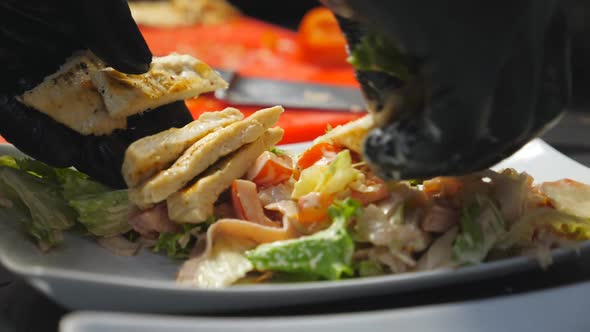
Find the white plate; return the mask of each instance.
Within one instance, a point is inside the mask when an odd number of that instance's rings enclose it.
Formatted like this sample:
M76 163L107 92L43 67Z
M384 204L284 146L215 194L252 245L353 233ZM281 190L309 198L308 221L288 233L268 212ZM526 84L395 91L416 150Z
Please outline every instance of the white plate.
M536 267L537 263L533 259L520 257L464 268L456 271L442 270L330 282L315 282L292 284L271 284L238 286L220 290L189 289L175 284L174 280L179 264L163 256L144 251L138 257L125 257L115 256L97 245L90 239L68 234L63 245L47 254L42 253L12 221L2 220L0 224L0 261L10 270L25 277L37 288L68 308L75 309L174 313L191 312L219 312L244 308L268 308L279 305L311 303L387 293L407 292L432 287L500 276ZM514 167L519 170L526 170L540 181L546 181L569 177L590 184L590 170L561 154L540 140L534 140L498 167ZM575 253L571 250L562 249L555 252L557 260ZM0 154L15 153L15 148L5 145L0 147ZM590 242L586 242L581 249L590 249ZM295 146L300 150L304 145Z
M291 332L301 331L312 332L356 332L360 331L383 332L399 331L410 332L464 332L533 331L537 332L574 331L586 332L590 324L590 313L588 297L590 290L590 282L548 290L484 300L413 308L362 313L354 313L297 317L257 318L195 318L151 315L140 315L86 312L69 315L60 323L60 332L102 332L107 331L130 332L206 332L268 332L272 331Z

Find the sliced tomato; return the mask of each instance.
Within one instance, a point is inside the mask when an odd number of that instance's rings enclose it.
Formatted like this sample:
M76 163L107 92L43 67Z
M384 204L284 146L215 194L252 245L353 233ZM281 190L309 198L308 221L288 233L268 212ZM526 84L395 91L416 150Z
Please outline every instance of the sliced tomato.
M298 199L298 220L300 224L307 225L322 222L328 220L328 207L333 203L334 197L333 195L328 195L316 192L312 192Z
M264 225L270 225L275 226L275 223L269 220L264 213L262 205L257 194L257 188L255 183L247 180L238 179L233 181L231 188L232 203L238 218Z
M301 155L296 164L296 170L300 172L300 171L309 167L315 164L324 158L333 159L339 152L343 150L342 148L329 143L319 143L314 145L307 150Z
M279 156L269 151L266 151L258 158L255 163L248 172L247 179L252 181L257 185L263 187L271 186L279 184L291 178L293 171L293 162L289 156L285 154Z
M423 192L429 196L433 196L437 195L441 197L452 197L458 194L463 187L463 183L457 178L453 177L437 177L423 182Z
M311 10L304 15L298 29L298 43L300 47L302 55L305 60L323 65L334 66L346 66L347 53L346 48L346 41L343 35L336 19L332 12L327 7L318 7Z
M367 189L362 191L358 190L351 190L351 198L352 198L358 201L363 205L367 205L384 199L388 197L390 193L388 188L386 184L380 179L376 177L372 176L367 179L365 183Z

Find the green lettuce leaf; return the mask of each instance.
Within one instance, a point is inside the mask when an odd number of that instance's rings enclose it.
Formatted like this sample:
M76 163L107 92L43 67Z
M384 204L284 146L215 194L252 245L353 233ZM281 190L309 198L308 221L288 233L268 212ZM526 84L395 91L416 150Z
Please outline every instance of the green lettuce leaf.
M30 236L34 238L42 248L49 248L57 245L59 241L56 233L52 230L33 223L32 217L28 207L13 188L0 178L0 220L9 220L14 221L20 224ZM19 168L16 161L12 156L5 155L0 157L0 166L3 166L15 169Z
M328 228L314 234L295 239L263 244L252 250L246 252L246 257L251 261L255 268L261 271L268 270L315 275L327 279L335 280L340 278L344 275L351 276L353 271L351 265L352 256L354 249L354 243L347 229L349 221L360 214L362 205L351 199L343 201L337 201L329 209L329 213L332 223Z
M38 240L42 246L47 247L55 246L59 242L58 235L59 231L68 229L75 225L76 213L67 203L64 199L58 187L43 178L37 177L18 169L7 167L0 167L0 180L13 191L11 192L6 189L2 192L6 195L18 196L23 205L13 198L12 202L20 207L9 213L19 213L21 221L25 221L25 225L29 233ZM22 212L23 206L26 206L31 217L30 221L26 223L26 213Z
M82 195L103 193L109 191L109 188L97 182L92 180L85 174L71 168L55 168L36 160L28 158L14 158L18 168L25 171L42 178L50 183L61 187L62 193L65 199L69 200Z
M62 188L64 198L69 201L85 195L93 195L104 194L112 190L111 189L98 182L91 180L87 175L72 169L64 168L62 169L55 169L56 176Z
M76 219L85 226L90 233L99 236L108 236L122 233L131 229L127 220L131 207L128 201L126 191L112 191L107 187L91 179L86 175L71 168L55 168L36 160L28 158L17 158L5 155L0 157L1 174L0 197L6 197L11 202L8 207L0 207L1 215L17 220L22 223L30 234L45 248L54 246L58 244L59 231L69 229L75 225Z
M358 274L361 277L365 277L382 275L386 274L382 266L379 262L376 261L371 259L368 259L363 261L359 262L357 266Z
M461 231L457 236L453 245L453 257L456 262L460 264L476 264L482 262L500 238L506 234L505 223L496 207L492 201L486 198L478 197L473 204L463 209L460 220Z
M97 236L111 236L124 233L128 231L132 228L128 221L129 216L133 209L133 205L128 201L128 190L118 190L80 196L70 200L69 203L75 210L78 214L78 221L85 226L88 231Z
M32 223L32 218L28 208L20 198L17 192L15 191L2 180L0 180L0 220L15 220L21 224L26 225Z

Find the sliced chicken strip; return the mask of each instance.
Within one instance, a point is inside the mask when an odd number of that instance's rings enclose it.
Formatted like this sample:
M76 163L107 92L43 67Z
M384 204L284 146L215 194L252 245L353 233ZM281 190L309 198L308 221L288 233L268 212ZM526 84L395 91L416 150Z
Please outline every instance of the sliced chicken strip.
M152 178L137 187L130 190L130 200L140 207L144 208L164 200L181 189L190 181L196 177L219 159L235 151L244 145L253 142L263 135L265 130L276 124L283 108L279 106L260 110L245 119L213 132L201 139L188 148L169 169L161 171Z
M101 96L90 80L91 74L106 66L101 61L89 52L83 52L72 57L55 73L45 78L39 85L20 96L19 100L26 105L49 116L56 121L84 135L97 134L95 135L110 134L113 130L125 128L127 124L126 118L114 119L110 117Z
M122 168L122 173L128 187L134 187L143 181L160 171L168 167L190 146L213 131L243 119L243 114L238 110L234 108L226 108L225 110L216 112L208 112L204 113L195 121L181 128L172 128L154 135L143 138L131 144L126 151L125 157Z
M362 152L362 145L366 136L374 127L374 121L372 115L366 115L366 116L343 125L338 126L327 132L326 134L319 137L314 140L314 144L322 143L326 142L332 144L345 147L355 152L360 153Z
M204 221L213 214L214 204L217 200L222 192L229 188L234 180L243 176L263 152L268 150L282 139L284 131L279 128L273 128L268 130L263 136L254 142L242 148L233 154L227 157L209 169L206 174L193 185L178 192L169 197L167 201L169 217L173 221L185 223L199 223Z
M175 53L162 57L154 57L149 71L140 75L124 74L110 67L99 70L91 75L92 81L105 101L106 108L111 117L118 118L125 117L177 101L196 97L201 94L223 88L227 88L228 85L218 73L206 64L188 55L180 55Z

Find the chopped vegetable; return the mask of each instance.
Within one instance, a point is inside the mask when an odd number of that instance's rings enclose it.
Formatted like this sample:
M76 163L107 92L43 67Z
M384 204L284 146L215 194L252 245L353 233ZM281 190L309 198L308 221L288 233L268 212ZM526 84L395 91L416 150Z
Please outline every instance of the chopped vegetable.
M275 225L271 221L266 218L262 205L258 197L257 189L255 183L247 180L238 179L233 181L231 188L232 201L235 212L240 219L246 220L265 225Z
M31 216L31 221L26 224L27 229L31 235L37 239L42 246L47 247L54 247L59 241L57 231L65 230L70 228L75 224L76 216L75 211L71 209L63 198L58 187L43 179L32 175L20 170L8 167L0 167L0 180L16 194L28 209ZM24 220L25 213L19 208L11 213L19 211L20 219ZM16 200L12 204L18 204Z
M181 260L189 257L191 251L196 243L195 230L197 226L190 224L182 224L183 229L182 232L176 233L162 233L160 234L156 244L153 249L154 252L160 252L164 251L168 257Z
M364 206L371 203L377 202L386 198L389 197L390 193L387 186L383 181L376 177L372 176L368 177L364 175L357 177L357 181L353 182L350 186L352 190L351 195L352 198L357 200Z
M0 219L10 220L14 220L22 224L26 224L32 222L32 218L27 207L13 189L1 180L0 181Z
M14 157L7 155L2 155L4 156L0 156L0 166L4 166L14 168L19 168Z
M420 258L417 263L416 270L421 271L430 270L447 267L453 267L457 264L453 258L453 245L457 235L458 229L457 227L453 227L434 241L425 253Z
M328 220L328 209L334 199L334 195L328 195L316 192L312 192L299 198L297 203L298 205L298 221L302 224L310 224Z
M286 154L286 151L278 148L275 146L273 146L269 151L274 154L279 156L282 155Z
M246 252L246 256L252 263L256 269L261 271L266 270L280 271L292 273L308 273L332 280L339 279L344 275L352 275L351 259L354 248L353 240L346 229L351 219L359 215L361 211L360 203L350 199L344 201L336 201L329 209L329 213L332 223L329 228L311 235L291 240L279 241L261 245L254 249Z
M499 212L493 203L488 199L479 198L470 206L463 209L460 220L461 231L457 236L453 246L453 256L456 262L460 264L476 264L482 262L495 244L505 233L505 224Z
M129 223L129 216L133 210L133 206L128 199L128 190L118 190L101 193L80 196L69 201L70 205L75 209L79 216L78 221L85 226L88 231L94 235L99 236L112 236L124 233L132 229Z
M56 175L62 187L64 199L69 200L86 195L91 195L105 193L112 190L98 182L91 180L87 175L72 169L56 169Z
M462 189L464 185L461 180L455 177L437 177L432 179L422 182L423 187L423 191L429 196L450 197L457 195Z
M351 156L349 150L343 150L337 154L335 159L327 165L317 164L303 170L299 179L294 186L292 197L296 199L312 192L318 192L327 195L338 193L342 191L352 182L353 182L361 172L353 167Z
M292 161L288 155L284 154L278 155L268 151L263 153L260 157L258 157L255 163L248 172L247 178L257 184L256 185L265 187L279 184L291 178L293 171Z
M371 259L367 259L358 263L358 275L362 277L376 276L385 274L385 272L382 266L379 262L376 261Z
M102 193L111 190L98 182L92 180L85 174L70 168L55 168L36 160L28 158L16 158L9 156L2 156L0 160L0 165L16 168L36 176L42 178L49 183L60 187L64 198L68 200L81 195Z
M343 150L343 149L329 143L319 143L314 145L303 153L297 161L296 168L301 171L315 164L319 161L325 158L332 160L335 158L336 154Z

